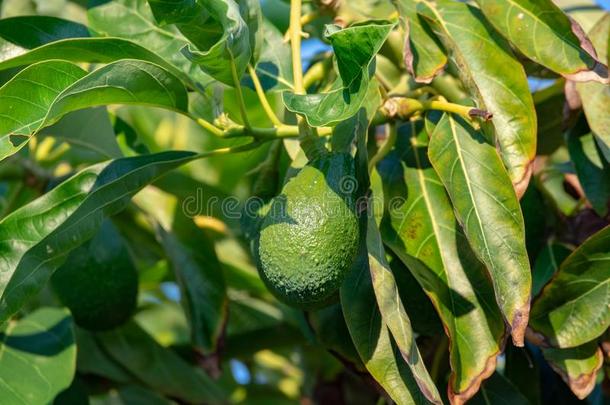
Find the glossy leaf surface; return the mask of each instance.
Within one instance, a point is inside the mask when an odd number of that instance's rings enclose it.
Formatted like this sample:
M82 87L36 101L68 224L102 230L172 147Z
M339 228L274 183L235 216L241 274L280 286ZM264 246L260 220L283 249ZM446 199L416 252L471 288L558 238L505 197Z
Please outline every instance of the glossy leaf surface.
M437 125L431 136L428 152L429 158L451 198L457 218L464 229L465 235L477 256L486 266L493 282L497 302L507 322L511 327L511 334L516 345L523 345L523 337L528 318L531 283L530 267L524 241L525 237L523 219L518 201L505 170L494 146L489 143L481 132L474 129L462 119L445 114Z
M402 126L396 145L396 151L378 166L385 185L385 199L390 202L386 218L381 228L384 241L408 267L432 301L442 320L450 340L451 366L453 371L450 383L451 395L465 401L476 392L482 380L493 372L504 333L504 325L501 314L494 299L493 288L487 277L485 268L470 249L453 213L452 207L443 185L429 162L427 155L427 135L423 128L423 123L413 123Z
M562 348L569 348L578 346L588 342L600 336L610 325L610 267L610 227L606 227L589 238L563 262L557 275L543 290L539 298L533 303L532 308L530 326L545 341L554 346Z
M392 29L394 24L384 23L359 25L339 30L336 26L327 26L326 36L332 45L335 53L340 78L333 85L331 91L324 93L308 95L301 95L288 92L283 93L283 99L287 109L293 112L304 115L308 123L313 126L323 126L340 122L354 115L361 107L369 90L369 86L374 67L374 57L381 47Z

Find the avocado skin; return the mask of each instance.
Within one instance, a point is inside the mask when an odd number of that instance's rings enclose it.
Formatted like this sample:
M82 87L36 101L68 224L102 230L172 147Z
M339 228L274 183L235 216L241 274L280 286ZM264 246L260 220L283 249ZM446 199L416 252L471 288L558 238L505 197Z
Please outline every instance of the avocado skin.
M71 252L66 261L53 275L50 283L63 304L70 309L76 324L83 328L94 331L100 331L109 330L121 325L129 319L135 310L137 302L138 284L138 274L125 245L119 233L110 221L104 221L100 231L93 239Z
M255 248L259 271L263 280L274 295L283 302L302 309L316 309L330 304L336 300L338 290L346 274L350 269L357 253L359 240L358 218L355 212L355 203L353 190L355 169L353 157L344 153L327 153L309 163L285 185L280 195L273 199L268 212L263 219Z

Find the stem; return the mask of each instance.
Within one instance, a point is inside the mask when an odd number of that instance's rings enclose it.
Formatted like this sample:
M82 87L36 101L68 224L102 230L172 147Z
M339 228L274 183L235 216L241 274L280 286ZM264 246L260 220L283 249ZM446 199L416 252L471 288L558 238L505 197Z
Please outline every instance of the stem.
M206 158L216 156L242 152L247 151L254 149L258 147L266 141L256 141L242 145L222 148L206 152L203 152L197 155L197 158Z
M396 118L404 120L412 116L416 113L431 110L437 110L457 114L470 121L476 118L481 118L484 120L488 120L492 118L492 114L486 111L473 107L448 102L444 100L431 100L421 101L416 99L400 97L395 97L387 100L384 104L381 109L382 118L391 119Z
M320 14L318 10L316 10L311 12L300 17L300 26L304 26L310 23L320 16ZM290 40L290 29L285 33L284 37L284 41L286 41Z
M397 130L396 123L393 122L388 124L388 135L385 141L381 146L378 151L369 161L369 174L373 170L378 163L390 152L394 145L396 141L397 135Z
M257 94L261 104L266 114L273 124L274 126L278 127L282 125L282 123L276 115L273 110L265 94L259 79L254 68L250 65L248 65L248 70L255 88Z
M190 117L198 123L196 124L198 124L216 136L220 137L224 137L225 135L224 131L217 127L212 124L206 120L202 118L197 118L192 116Z
M292 57L292 61L294 85L295 94L305 94L303 83L303 72L301 56L301 0L291 0L290 7L290 23L289 28Z
M326 74L329 68L328 63L330 59L326 59L312 65L307 71L304 75L303 80L303 85L305 89L310 88L313 84L322 80Z
M246 107L244 98L236 68L235 64L232 59L230 64L231 68L231 72L235 88L241 115L244 125L249 128L250 124L247 115Z

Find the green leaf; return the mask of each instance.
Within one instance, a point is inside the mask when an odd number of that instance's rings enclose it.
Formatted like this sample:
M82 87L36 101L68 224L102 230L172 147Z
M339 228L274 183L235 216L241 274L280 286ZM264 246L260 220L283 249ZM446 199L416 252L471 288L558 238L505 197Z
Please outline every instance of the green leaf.
M426 399L421 394L410 370L401 357L392 340L388 329L383 321L377 305L372 283L365 247L363 246L352 270L347 276L340 289L341 303L345 320L353 342L366 368L369 372L395 402L403 405L427 403Z
M540 253L535 262L532 272L532 296L537 296L543 288L551 279L558 270L561 264L570 254L573 250L562 244L556 243L549 243Z
M407 35L404 52L405 64L409 72L416 82L423 83L430 83L437 74L440 74L447 64L447 57L443 48L425 20L421 19L418 15L416 10L417 2L409 0L395 0L394 2L399 12L401 23Z
M607 162L610 162L610 114L608 114L608 107L610 104L610 86L599 83L591 82L586 83L577 83L576 88L580 96L587 120L594 135ZM605 61L610 55L607 48L610 35L610 15L606 14L593 28L590 33L590 37L600 59Z
M162 347L135 322L131 322L115 330L98 334L95 336L106 352L140 381L157 392L169 396L191 403L205 403L214 404L225 403L224 394L215 382L203 372L192 367L169 349Z
M527 399L513 384L500 374L496 372L483 384L479 393L467 404L478 405L531 405Z
M113 389L102 396L95 396L90 398L96 402L91 402L95 405L172 405L175 403L150 390L148 390L137 385L125 385L127 386L122 386L118 389Z
M293 112L304 115L308 123L313 126L334 125L353 116L360 108L364 102L371 83L371 78L374 72L374 58L393 28L395 24L380 22L366 25L358 25L342 29L328 25L326 31L326 37L332 45L334 50L340 77L333 85L331 91L325 93L305 95L288 92L283 92L283 100L287 109Z
M282 33L270 23L265 20L262 26L259 30L263 32L263 47L255 69L263 87L266 91L293 90L293 76L291 60L291 50L289 45L284 42Z
M602 366L604 357L601 350L595 341L575 347L567 349L549 348L543 348L542 351L545 358L551 366L560 376L578 398L583 399L589 395L595 387L597 380L597 372Z
M120 365L109 357L103 350L99 343L97 342L93 333L80 328L76 328L76 340L78 349L77 362L77 369L78 373L100 376L109 380L120 383L128 383L133 381L133 377Z
M555 347L568 348L579 346L600 336L610 325L610 265L610 249L610 227L606 227L589 238L563 262L557 275L542 291L541 295L533 303L529 327L545 342Z
M565 84L565 80L561 79L556 81L553 85L533 93L532 97L534 101L537 117L543 117L543 119L538 119L537 134L537 155L550 155L566 143L563 136L559 136L564 132L564 116L563 109L566 102L566 97L564 92Z
M213 44L206 35L206 41L195 41L193 46L189 44L181 50L187 58L198 65L205 72L216 79L230 86L236 85L232 72L234 69L238 81L242 77L252 56L249 29L241 15L239 7L234 0L209 0L202 3L202 11L209 15L215 27L220 30L220 36L214 38ZM179 25L180 29L184 32L184 26ZM189 39L193 40L192 36L186 35Z
M19 17L6 18L0 20L0 37L20 47L27 49L34 48L52 42L70 38L85 38L90 36L88 28L82 24L55 17L47 16L17 16Z
M485 268L469 248L453 213L452 207L443 185L430 164L426 154L427 135L422 121L407 124L400 128L395 151L378 168L384 182L385 199L390 202L381 229L385 242L404 263L414 275L432 301L441 318L451 343L450 349L452 374L449 387L451 396L459 401L467 400L476 393L482 380L488 377L495 368L496 356L500 353L504 334L504 323L494 298L493 287L487 276Z
M467 83L480 108L487 110L493 114L492 124L495 131L495 141L499 144L501 156L519 197L525 192L532 172L532 162L536 153L536 115L525 72L522 66L514 56L509 44L486 22L479 9L463 3L446 0L438 0L433 6L426 2L418 5L418 12L430 21L433 29L449 50L464 83Z
M146 0L120 0L106 1L94 0L96 4L87 11L89 27L102 37L119 37L136 43L167 60L182 71L195 82L202 86L209 84L213 80L200 69L183 56L180 51L189 41L173 26L160 27L155 23L155 19Z
M533 361L534 357L534 353L529 347L517 348L509 344L505 351L505 365L503 374L529 401L531 405L540 405L542 393L541 386L541 374L539 361Z
M380 234L376 224L374 215L369 215L366 241L367 245L369 266L373 287L380 313L385 324L393 337L401 355L410 368L414 378L423 395L431 402L435 404L443 404L436 387L425 366L416 344L409 318L400 298L397 284L393 274L385 258L385 252Z
M156 224L157 236L172 266L180 288L182 305L188 320L191 332L191 341L198 350L206 354L214 353L226 322L227 312L227 298L223 270L218 259L212 242L201 229L197 228L192 219L183 212L185 200L176 198L157 189L147 188L134 198L134 202L151 216Z
M90 107L109 104L139 104L166 108L177 111L186 111L188 107L186 90L178 78L159 66L147 62L134 60L122 60L105 66L87 75L81 68L69 62L57 61L40 62L25 69L0 88L0 99L11 100L0 107L0 115L10 119L2 121L0 128L0 159L4 159L17 151L26 144L30 137L42 128L53 123L67 113Z
M574 81L586 81L590 80L607 81L608 77L607 67L591 56L591 46L578 24L572 21L550 0L476 0L485 16L503 36L507 38L519 51L535 62Z
M587 198L596 212L602 217L605 217L608 212L610 201L610 162L606 162L599 149L592 134L588 134L579 136L572 131L568 136L568 145L570 156L576 170L576 173Z
M531 283L530 267L525 245L525 235L523 219L519 204L507 173L494 146L489 144L481 132L475 130L462 119L445 114L437 125L431 136L428 153L430 161L446 188L453 204L457 219L464 229L465 235L477 256L486 266L493 282L497 302L510 328L514 344L521 347L528 318Z
M15 211L0 222L0 249L2 260L2 278L0 284L0 322L4 322L21 308L28 299L40 291L50 276L65 260L69 252L91 238L98 230L104 217L111 215L122 209L136 192L166 172L192 160L196 155L190 152L171 151L162 153L114 160L89 167L76 174L43 196Z
M0 395L3 404L10 405L37 404L47 404L52 402L55 396L69 386L74 378L76 358L72 320L67 310L55 308L40 308L22 319L9 323L0 335L0 378L2 382L0 386Z

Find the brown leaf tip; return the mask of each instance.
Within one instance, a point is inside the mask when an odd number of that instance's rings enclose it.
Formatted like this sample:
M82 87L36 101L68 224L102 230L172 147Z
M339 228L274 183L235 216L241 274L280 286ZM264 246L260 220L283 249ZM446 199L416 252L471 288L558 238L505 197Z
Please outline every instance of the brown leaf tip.
M512 340L514 345L518 347L524 347L524 340L528 322L529 318L529 312L530 306L529 301L522 309L515 312L512 322L511 327L511 334Z

